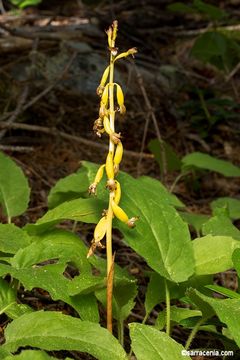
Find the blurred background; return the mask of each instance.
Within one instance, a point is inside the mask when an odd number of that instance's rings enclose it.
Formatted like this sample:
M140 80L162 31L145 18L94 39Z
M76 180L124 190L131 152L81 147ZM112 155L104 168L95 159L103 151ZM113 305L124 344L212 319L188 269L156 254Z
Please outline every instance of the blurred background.
M105 32L115 18L119 23L117 45L122 52L134 46L139 50L134 59L124 59L119 61L116 67L116 80L124 88L127 114L117 119L117 131L122 133L125 151L122 169L134 175L150 175L162 180L167 187L173 189L191 211L209 213L209 199L221 196L239 196L239 178L225 178L215 173L205 173L201 178L197 175L174 184L181 168L181 160L184 155L198 151L240 165L239 122L240 106L239 102L240 34L239 14L239 0L217 1L203 1L199 0L178 2L166 0L118 1L70 0L66 1L48 0L0 0L0 7L0 112L0 149L13 156L25 170L33 189L32 209L28 214L34 222L46 205L47 193L56 180L77 170L82 159L101 163L106 155L107 137L97 138L91 129L98 115L99 97L95 94L103 71L108 63L107 38Z

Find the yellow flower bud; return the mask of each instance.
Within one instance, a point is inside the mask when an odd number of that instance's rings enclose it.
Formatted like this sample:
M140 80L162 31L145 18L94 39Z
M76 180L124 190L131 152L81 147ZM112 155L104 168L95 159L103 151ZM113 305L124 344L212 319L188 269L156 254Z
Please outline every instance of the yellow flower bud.
M110 69L110 66L108 66L104 71L102 76L101 81L99 86L102 87L104 87L108 78Z
M106 159L106 172L108 179L114 179L114 172L113 159L113 155L111 151L109 151L109 152Z
M110 48L112 45L112 38L113 30L111 25L106 31L108 38L108 44Z
M123 92L121 86L115 83L117 90L117 101L119 106L122 106L124 103L124 97Z
M115 45L115 41L117 36L118 25L118 21L116 20L114 20L112 26L113 30L112 39ZM113 47L113 44L112 45Z
M108 92L109 84L107 84L104 89L103 94L102 92L101 103L104 104L106 106L107 106L108 100Z
M120 54L116 57L114 61L115 61L121 58L126 57L130 55L134 56L135 53L137 53L137 47L136 49L135 47L130 49L126 52L124 52Z
M102 217L96 226L94 232L94 241L97 242L101 241L105 235L106 234L107 226L107 217L103 216L105 217Z
M105 166L105 164L104 164L100 166L96 174L94 181L94 183L98 184L101 180L102 179Z
M117 205L113 199L111 203L111 204L114 215L121 221L125 223L126 223L130 220L129 219L127 215L122 208Z
M126 113L126 108L124 104L120 106L119 109L120 114L123 115Z
M120 201L121 197L121 188L120 184L116 179L115 184L116 182L116 188L114 197L114 201L116 205L118 205Z
M123 146L121 141L119 141L117 145L114 157L114 164L119 165L122 159L123 153Z
M110 135L113 133L113 132L110 126L110 122L108 117L106 116L104 116L104 118L103 122L104 128L107 134Z
M99 113L99 117L102 118L106 115L107 115L107 111L108 112L104 103L101 102L100 105Z

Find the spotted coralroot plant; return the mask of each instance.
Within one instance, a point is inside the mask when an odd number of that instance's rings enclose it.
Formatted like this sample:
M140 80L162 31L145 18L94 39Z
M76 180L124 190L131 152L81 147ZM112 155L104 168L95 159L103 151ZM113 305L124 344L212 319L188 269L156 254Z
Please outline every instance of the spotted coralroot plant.
M100 102L99 117L94 123L93 129L100 138L104 132L109 136L109 150L107 155L105 164L101 165L98 170L93 183L89 186L89 194L97 195L97 185L101 180L105 171L108 179L106 186L109 191L109 204L108 209L103 211L102 217L96 226L92 243L87 256L91 256L96 248L104 248L101 242L106 235L107 269L107 327L112 332L112 297L113 267L114 261L112 253L112 221L114 217L125 223L128 227L133 228L138 217L133 217L129 218L125 212L119 205L121 197L121 184L115 179L119 171L119 166L121 162L123 153L123 145L121 139L121 134L115 131L115 116L118 111L123 116L126 111L124 103L124 97L122 89L120 85L114 82L114 70L115 62L121 58L133 55L137 52L136 48L132 48L118 55L118 49L115 45L115 41L117 36L118 22L115 20L106 32L108 37L108 48L110 52L110 63L103 73L100 84L97 89L97 93L101 98Z

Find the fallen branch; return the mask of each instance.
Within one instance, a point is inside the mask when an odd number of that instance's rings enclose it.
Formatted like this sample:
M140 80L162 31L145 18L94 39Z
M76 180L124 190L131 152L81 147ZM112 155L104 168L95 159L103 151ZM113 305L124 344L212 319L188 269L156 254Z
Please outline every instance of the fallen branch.
M40 132L53 136L58 136L64 139L77 142L82 144L85 145L101 149L108 149L108 146L91 140L89 140L80 136L71 135L61 131L55 128L44 127L44 126L33 125L22 123L13 123L9 124L5 122L0 122L0 128L5 129L18 129L30 131ZM125 153L129 156L137 158L140 156L140 155L141 154L136 152L128 150L125 150ZM145 158L153 158L153 156L154 155L145 153L141 155L141 156Z

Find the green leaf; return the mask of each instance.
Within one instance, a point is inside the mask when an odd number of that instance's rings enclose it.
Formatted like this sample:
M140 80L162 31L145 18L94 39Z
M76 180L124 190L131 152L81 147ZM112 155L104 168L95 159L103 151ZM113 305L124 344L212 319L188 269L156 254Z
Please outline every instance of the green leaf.
M70 280L63 275L66 265L64 264L52 264L48 265L22 268L21 269L6 265L0 264L0 275L4 275L9 274L20 281L27 290L31 290L36 287L48 291L53 300L61 300L73 307L79 314L83 320L99 321L98 309L96 299L93 295L77 296L70 296L68 293L68 287Z
M238 346L240 346L240 324L239 320L240 314L240 299L225 299L223 300L210 298L202 294L197 291L192 289L191 292L191 297L197 299L212 309L211 311L216 313L220 320L227 325L229 330ZM198 306L197 302L193 301L197 304Z
M199 152L194 152L187 155L182 158L183 166L185 168L196 168L208 170L217 172L227 177L239 177L240 175L240 168L227 161L221 160L218 159L207 154Z
M32 309L28 306L24 304L18 304L17 301L17 296L16 291L12 288L10 286L5 280L1 279L0 280L0 314L4 313L9 317L13 319L14 319L26 313L32 312Z
M211 202L210 205L213 212L215 214L216 209L223 207L227 208L230 218L234 220L240 219L240 200L234 198L226 197L221 197Z
M226 209L219 208L215 210L216 215L211 218L204 224L203 223L202 231L204 235L210 234L212 235L229 236L237 240L240 240L240 231L234 226L226 213Z
M191 242L188 228L174 208L165 204L161 204L161 199L156 194L154 199L149 192L142 192L138 186L129 181L129 193L125 194L124 200L122 200L121 205L126 212L131 216L136 215L140 217L135 229L128 229L125 224L118 224L118 228L120 229L124 236L125 241L139 254L145 259L150 267L167 279L177 282L181 282L187 280L193 273L194 262L193 258Z
M202 295L202 294L195 289L191 288L189 288L186 293L186 294L197 307L201 310L203 318L206 319L207 319L211 318L214 314L215 313L211 305L206 301L205 302L205 298L209 298L208 297L204 295L204 299Z
M217 293L225 296L232 299L240 299L240 294L233 291L229 289L225 288L221 286L215 285L206 285L207 288Z
M209 31L199 36L195 42L191 50L191 55L201 61L206 63L210 63L214 65L218 68L224 70L225 61L225 57L228 50L228 38L224 35L219 32L213 31Z
M210 19L215 20L220 20L228 15L227 14L227 13L218 7L215 6L210 4L204 3L203 1L199 0L194 0L193 5L196 9L202 13L206 14Z
M183 360L183 355L184 347L168 336L166 333L158 331L158 330L150 326L136 323L129 324L130 331L130 335L132 342L132 347L135 354L138 360L144 360L148 359L155 360ZM184 358L190 360L190 356L184 356Z
M12 217L20 215L26 211L28 205L30 193L30 189L28 185L28 182L21 168L17 166L13 160L9 157L0 152L0 166L1 170L0 175L0 204L2 205L4 212L9 219Z
M170 309L170 318L172 323L182 325L184 324L186 319L194 318L198 318L202 315L201 311L197 310L192 310L188 308L182 308L175 306L171 306ZM165 309L159 313L157 319L156 318L155 328L162 330L164 327L166 323L166 309Z
M186 14L187 13L195 13L196 11L197 10L193 8L189 6L188 6L181 2L176 2L167 6L167 9L173 12L178 12Z
M105 292L106 290L106 277L102 276L96 276L89 274L80 274L80 276L75 276L73 280L71 282L68 287L68 291L70 295L85 294L93 293L95 291L104 288Z
M29 234L37 234L48 230L57 224L64 220L70 220L79 221L87 223L97 223L101 216L102 211L106 207L104 202L94 198L87 199L77 199L62 203L54 209L50 210L41 218L33 225L31 224L26 226L25 229Z
M148 147L149 149L153 154L155 158L159 165L161 173L163 172L163 158L162 151L164 151L166 162L167 171L169 172L177 170L180 170L181 166L181 162L177 154L173 149L169 143L163 142L161 147L159 140L158 139L154 139L149 142Z
M50 259L59 259L61 263L72 262L78 267L80 271L89 272L90 274L90 265L86 257L88 252L87 248L83 243L79 237L71 232L58 229L51 231L47 232L33 238L34 242L24 248L19 250L12 259L11 263L16 269L30 267L33 265L38 264Z
M195 259L195 271L196 275L212 274L225 271L229 269L233 266L232 261L232 254L235 249L240 247L239 241L235 240L231 237L223 236L216 236L208 235L203 237L195 239L192 243Z
M145 299L145 304L146 313L149 314L155 306L166 300L165 283L165 279L157 273L153 272L150 275L150 280L148 284ZM167 281L167 285L170 293L170 299L178 299L182 298L185 294L187 288L192 287L199 289L201 292L205 292L210 293L205 289L205 285L209 284L212 280L212 277L209 275L204 275L202 276L194 276L190 278L186 281L179 284L169 281Z
M143 191L147 190L145 191L151 192L151 197L155 197L156 195L160 197L161 195L161 202L179 208L184 208L185 204L178 199L174 194L170 193L167 189L161 182L156 179L146 176L142 176L137 179L134 180L143 187L144 187ZM123 185L122 192L127 192L127 187L125 190L124 183L124 179L123 181Z
M66 201L69 201L81 197L86 197L88 190L89 183L88 178L86 173L86 169L83 168L81 172L72 174L62 179L57 182L54 187L52 187L48 196L48 205L50 209L55 207Z
M184 221L185 221L194 228L197 233L199 234L203 225L209 218L209 216L201 214L190 213L184 212L179 212L180 215Z
M49 356L46 352L38 350L24 350L26 351L22 351L20 354L12 356L12 355L5 358L3 359L6 360L52 360L57 358Z
M4 349L14 352L20 347L29 346L51 351L65 350L86 352L94 356L100 360L107 360L111 359L120 360L127 360L126 354L116 338L111 335L108 330L102 328L97 324L64 315L58 312L48 311L37 311L31 314L25 315L13 321L6 329L5 333L6 343L3 345Z
M146 314L150 314L153 308L165 298L165 286L164 279L158 274L154 272L152 272L150 276L150 279L148 284L146 293L144 307L145 305Z
M0 224L0 251L5 253L14 254L20 249L25 247L31 243L30 238L27 233L13 224Z

